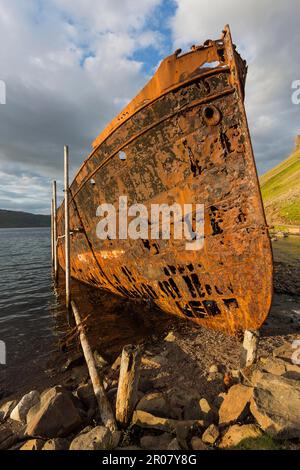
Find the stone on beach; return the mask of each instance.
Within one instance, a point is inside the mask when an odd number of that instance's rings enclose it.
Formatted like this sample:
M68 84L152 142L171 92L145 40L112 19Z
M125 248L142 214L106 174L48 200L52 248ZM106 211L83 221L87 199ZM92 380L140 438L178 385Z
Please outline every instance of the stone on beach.
M99 369L101 369L107 366L108 364L108 363L101 355L96 349L93 354L96 364Z
M166 417L168 416L168 405L166 399L162 393L158 392L154 392L145 395L141 398L136 407L137 411L138 410L144 411L148 413L154 414L155 416Z
M24 450L28 451L37 450L41 450L44 444L44 441L40 439L31 439L27 441L22 445L19 450Z
M54 438L52 437L62 437L66 436L78 428L81 423L81 418L79 412L75 406L74 403L72 394L60 386L56 386L45 392L41 395L41 399L39 404L30 409L27 419L27 423L26 434L30 436Z
M202 399L196 398L198 399L192 399L185 405L184 410L184 420L198 420L196 419L204 420L208 425L214 421L215 415L209 403L206 398L200 398Z
M69 370L75 367L80 366L84 363L84 358L82 352L78 353L76 353L69 357L67 359L62 368L63 371Z
M181 450L181 448L178 442L177 438L173 438L169 444L167 448L167 450Z
M17 405L17 401L15 400L11 400L4 403L0 406L0 421L4 421L8 418L9 418L12 411L15 407Z
M260 358L260 368L264 371L276 375L282 375L287 378L295 379L296 380L300 380L300 369L299 365L292 363L278 357L269 357L265 358Z
M78 387L75 395L78 397L78 398L87 408L91 408L95 407L97 403L92 384L83 384Z
M70 446L70 450L104 450L111 449L112 445L112 437L111 433L108 428L102 426L98 426L86 432L83 432L73 439Z
M211 424L205 431L202 436L202 440L205 444L214 445L217 440L219 436L219 430L217 426L213 424Z
M253 438L258 438L262 436L262 431L254 424L237 425L237 424L230 427L226 432L221 441L219 445L220 448L227 448L234 447L241 443L244 439Z
M177 428L182 425L192 427L190 426L196 425L194 426L204 427L204 422L200 420L194 420L182 421L160 417L155 416L151 414L140 410L136 410L133 415L132 424L136 425L143 428L150 428L164 431L173 433L176 432Z
M4 424L0 426L0 450L6 450L13 446L16 443L22 438L23 438L23 426L17 425L19 426L19 430L14 429L14 430L6 423L4 423Z
M250 411L262 429L271 435L277 438L288 439L300 437L300 381L286 378L267 373L263 373L257 382L253 392L253 396L251 400Z
M238 420L242 418L247 413L248 405L250 401L253 391L252 387L248 387L244 385L240 384L236 384L231 387L228 392L225 396L219 410L219 424L221 425L230 423Z
M204 443L200 437L194 436L191 440L191 445L192 449L196 451L203 450L209 450L209 447Z
M291 342L285 341L281 346L273 350L273 357L277 357L286 361L290 363L292 363L292 359L293 355L295 352L295 348L293 348L293 343Z
M34 390L33 390L22 397L22 398L11 412L10 417L13 420L18 421L24 423L26 423L27 415L30 409L34 406L38 404L40 400L40 395L38 391Z
M167 361L165 357L157 355L152 357L143 356L141 360L142 365L146 366L148 368L152 368L156 369L161 367L162 365L166 364Z
M217 365L215 364L214 364L210 366L208 372L210 374L218 373L219 371L219 369Z
M173 331L170 331L166 336L164 339L164 341L168 342L172 342L176 341L176 337Z
M225 392L220 392L222 393L219 393L217 397L214 399L213 404L215 408L219 409L225 398L226 394Z
M67 439L59 438L55 438L48 440L45 442L43 447L42 450L52 451L59 450L68 450L69 448L69 442Z
M162 434L157 436L149 435L144 435L140 440L140 444L143 449L152 450L167 450L169 445L173 439L172 435L168 433L164 433Z
M199 406L202 412L206 414L210 413L211 411L211 407L207 400L208 399L202 398L199 401Z

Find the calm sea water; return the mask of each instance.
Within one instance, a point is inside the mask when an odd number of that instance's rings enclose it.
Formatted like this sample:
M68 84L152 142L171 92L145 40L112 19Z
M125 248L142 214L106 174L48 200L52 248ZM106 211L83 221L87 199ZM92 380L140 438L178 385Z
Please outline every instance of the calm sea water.
M27 382L31 384L33 376L38 381L43 379L46 361L52 357L58 349L58 344L64 329L67 329L67 320L63 305L63 295L52 287L50 259L50 230L46 228L35 228L33 229L0 229L0 340L6 343L6 366L0 365L0 390L8 388L13 389L17 384L25 386ZM95 322L99 327L100 333L95 330L97 338L101 333L103 346L113 350L130 341L130 337L149 334L153 329L153 316L139 315L134 306L125 300L116 299L89 287L73 283L73 292L77 293L81 309L88 314L93 310L97 317ZM274 243L274 256L276 260L300 263L300 237L290 237ZM289 297L277 296L274 303L275 307L283 311L290 308ZM169 317L159 314L156 324L163 329ZM300 297L297 301L293 300L293 308L300 313Z
M57 305L57 300L51 288L50 249L50 230L46 228L36 228L32 229L0 229L0 340L5 341L7 367L0 366L0 384L7 381L7 374L15 376L16 382L23 373L40 374L40 358L46 357L55 346L54 333L54 318L52 313L53 307Z
M33 383L42 387L47 385L46 369L53 366L53 358L58 368L66 359L64 353L59 351L66 351L65 342L73 332L74 325L64 306L64 275L61 271L58 286L54 289L51 272L50 245L50 230L46 228L33 228L31 229L0 229L0 340L6 344L6 365L0 365L0 400L2 391L6 393L31 388ZM144 308L110 294L72 280L71 285L72 295L75 299L83 318L88 315L93 326L89 339L95 347L102 346L107 356L119 354L121 348L135 339L146 337L153 332L153 319L158 331L169 323L169 317L151 311L145 316ZM77 347L76 341L70 341L67 346L68 352Z

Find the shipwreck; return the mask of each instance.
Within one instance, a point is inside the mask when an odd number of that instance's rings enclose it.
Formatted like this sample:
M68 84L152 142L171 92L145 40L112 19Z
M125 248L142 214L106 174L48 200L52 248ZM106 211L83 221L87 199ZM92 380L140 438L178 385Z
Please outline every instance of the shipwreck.
M140 92L94 141L92 151L78 171L70 187L71 275L81 281L131 299L140 299L154 304L165 312L189 319L198 324L236 335L246 329L258 329L267 317L271 305L273 264L271 248L260 191L244 105L244 92L247 68L232 42L230 28L226 26L220 39L207 41L185 53L179 50L164 59L151 79ZM100 239L97 235L97 207L104 202L114 206L119 212L119 197L125 195L129 204L142 204L149 209L152 204L204 204L204 242L201 250L186 250L184 239L132 238ZM64 202L57 213L59 265L64 269Z

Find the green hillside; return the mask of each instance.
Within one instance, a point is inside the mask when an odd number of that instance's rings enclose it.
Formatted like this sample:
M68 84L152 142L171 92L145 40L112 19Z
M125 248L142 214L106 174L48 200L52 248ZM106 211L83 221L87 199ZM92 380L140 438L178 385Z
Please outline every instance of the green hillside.
M289 157L260 178L261 190L265 208L268 224L278 226L300 226L300 136L296 137L296 145L292 153Z
M50 216L46 215L39 215L25 212L5 210L0 209L0 228L16 228L39 227L50 227Z

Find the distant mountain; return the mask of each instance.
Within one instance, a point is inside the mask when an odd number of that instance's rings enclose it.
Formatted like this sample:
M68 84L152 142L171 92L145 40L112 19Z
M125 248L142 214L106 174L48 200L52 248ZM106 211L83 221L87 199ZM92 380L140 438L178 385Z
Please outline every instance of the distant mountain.
M39 227L50 227L50 215L43 215L17 211L13 211L0 209L0 228L16 228Z
M291 155L285 160L271 170L266 173L260 178L261 190L268 224L276 227L281 226L291 226L300 227L300 135L296 137L296 145Z

